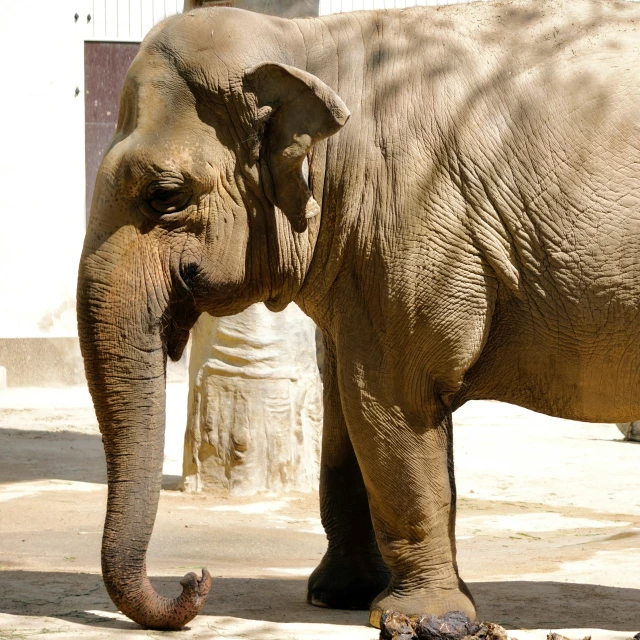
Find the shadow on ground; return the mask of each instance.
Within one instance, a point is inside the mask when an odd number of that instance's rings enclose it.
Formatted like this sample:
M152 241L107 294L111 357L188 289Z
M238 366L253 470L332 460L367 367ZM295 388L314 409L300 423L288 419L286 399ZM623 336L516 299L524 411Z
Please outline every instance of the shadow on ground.
M598 628L619 631L640 630L640 589L607 587L600 585L546 581L542 582L526 581L508 582L485 582L467 583L475 599L480 619L497 622L508 628L548 629L575 628Z
M0 484L44 480L61 480L103 484L107 483L105 457L100 433L93 434L62 430L54 431L0 428ZM177 490L181 483L181 476L163 475L162 488L166 490ZM52 420L61 419L53 411Z
M482 619L494 621L511 628L600 628L627 632L640 627L640 590L571 583L515 581L511 582L478 582L470 584ZM99 575L75 573L14 571L0 571L0 613L23 616L47 616L87 625L108 628L133 629L137 625L108 617L108 612L115 613L115 606L110 602ZM278 623L325 623L349 625L367 625L367 612L330 611L313 607L305 603L306 580L277 578L270 579L214 578L211 593L202 614ZM178 577L151 578L155 588L164 595L175 596L180 590Z
M50 479L96 483L106 483L106 463L100 434L89 434L63 430L50 432L39 430L0 428L0 452L5 452L0 457L0 483L23 482Z

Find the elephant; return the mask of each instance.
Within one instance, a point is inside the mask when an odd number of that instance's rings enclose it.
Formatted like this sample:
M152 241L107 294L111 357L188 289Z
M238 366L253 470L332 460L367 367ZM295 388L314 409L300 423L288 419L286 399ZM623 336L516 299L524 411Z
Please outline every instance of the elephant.
M165 20L148 33L124 80L116 132L99 169L79 272L77 299L79 334L88 382L103 439L108 471L108 500L102 547L102 571L109 595L124 614L147 628L178 629L199 613L212 581L208 573L185 575L180 597L161 597L147 580L146 555L160 495L163 448L166 360L179 358L198 315L229 316L261 301L276 312L294 301L318 325L324 340L324 422L319 503L329 548L308 581L308 602L319 606L370 610L370 623L378 627L385 610L414 615L460 611L475 620L474 598L459 575L456 557L452 412L471 399L495 399L563 418L596 422L630 422L640 417L640 4L605 0L492 0L472 4L339 14L293 21L221 7L196 9Z

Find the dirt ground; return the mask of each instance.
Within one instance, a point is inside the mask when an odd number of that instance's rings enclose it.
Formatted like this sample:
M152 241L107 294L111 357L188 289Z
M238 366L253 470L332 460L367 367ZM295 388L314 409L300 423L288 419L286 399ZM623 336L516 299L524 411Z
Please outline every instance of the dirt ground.
M178 577L206 565L215 579L205 610L184 632L146 632L118 613L106 594L100 575L100 540L106 500L105 469L100 437L86 389L8 389L0 392L0 639L219 638L262 640L315 639L373 640L379 634L367 625L367 613L321 610L305 604L305 581L325 550L325 539L319 519L317 494L231 499L222 496L185 494L175 490L180 475L186 386L170 385L168 396L168 427L163 494L147 561L155 588L168 596L179 593ZM566 634L579 639L591 629L595 638L628 638L640 630L640 538L639 445L623 442L615 425L593 425L557 420L499 403L479 402L466 405L454 416L459 504L457 532L460 568L476 599L481 618L502 623L517 639L544 638L548 630L567 629Z

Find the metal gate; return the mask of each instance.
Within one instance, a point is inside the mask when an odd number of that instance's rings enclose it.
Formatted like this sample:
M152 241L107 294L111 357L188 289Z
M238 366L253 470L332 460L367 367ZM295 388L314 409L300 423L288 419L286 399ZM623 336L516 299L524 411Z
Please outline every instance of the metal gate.
M183 0L85 0L89 11L83 18L86 22L85 40L92 41L127 42L140 42L151 28L157 23L167 17L181 12L183 8Z

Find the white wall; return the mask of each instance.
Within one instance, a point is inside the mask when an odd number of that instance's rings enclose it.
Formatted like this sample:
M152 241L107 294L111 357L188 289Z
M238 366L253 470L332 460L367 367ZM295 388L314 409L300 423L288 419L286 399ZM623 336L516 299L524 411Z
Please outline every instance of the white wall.
M84 39L139 41L154 23L182 9L182 0L0 0L0 58L3 62L0 89L0 338L76 337L75 296L77 268L85 230Z
M74 15L82 12L82 0L36 0L25 2L3 0L0 4L0 57L2 61L2 81L0 85L0 139L3 143L0 160L0 338L47 336L63 337L76 335L74 302L76 272L85 227L84 176L83 25Z

